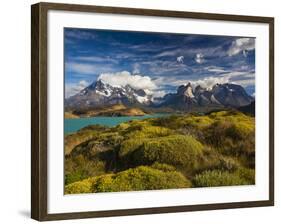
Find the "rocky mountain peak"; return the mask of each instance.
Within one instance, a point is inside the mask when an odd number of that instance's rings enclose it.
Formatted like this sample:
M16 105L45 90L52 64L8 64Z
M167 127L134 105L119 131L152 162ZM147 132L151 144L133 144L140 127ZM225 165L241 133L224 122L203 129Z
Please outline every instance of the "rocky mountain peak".
M148 95L144 90L140 89L135 89L129 85L122 87L113 86L99 79L98 80L82 90L77 94L66 99L66 106L71 107L69 108L82 107L108 106L121 103L125 105L143 104L146 105L152 104L151 103L152 96Z
M179 86L177 90L177 94L180 95L184 95L190 98L194 98L193 91L190 81L188 84Z
M201 107L206 106L217 107L215 106L224 107L232 107L237 108L242 106L249 105L254 99L250 96L247 93L243 87L239 85L230 83L219 84L219 83L215 84L212 88L207 89L199 85L193 89L190 83L189 84L178 86L177 93L173 94L167 94L164 98L163 106L170 106L176 108L180 108L184 110L189 110L193 107Z

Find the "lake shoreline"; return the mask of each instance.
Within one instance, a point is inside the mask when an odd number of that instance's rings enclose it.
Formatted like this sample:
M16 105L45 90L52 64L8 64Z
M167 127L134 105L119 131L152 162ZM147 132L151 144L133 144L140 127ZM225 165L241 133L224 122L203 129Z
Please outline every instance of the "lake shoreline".
M151 118L155 118L172 115L171 113L155 113L153 114L147 114L140 116L99 116L89 117L69 118L64 118L64 135L66 135L74 133L87 126L92 125L99 125L107 127L113 127L125 122L128 122L132 120L141 120Z

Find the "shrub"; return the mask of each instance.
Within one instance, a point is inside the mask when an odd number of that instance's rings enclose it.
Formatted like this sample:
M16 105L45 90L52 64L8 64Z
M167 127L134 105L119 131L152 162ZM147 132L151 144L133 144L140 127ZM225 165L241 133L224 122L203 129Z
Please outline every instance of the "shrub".
M165 172L174 171L176 170L175 167L174 167L170 165L156 162L152 164L151 167L152 168L160 170Z
M96 159L94 160L89 160L82 155L79 155L75 157L69 157L65 159L65 184L69 184L78 181L82 180L86 178L100 175L105 173L106 171L105 162Z
M65 155L69 155L76 146L95 137L98 134L94 131L88 130L81 130L77 132L72 134L66 135L64 138L64 142L65 146L64 151L65 151Z
M202 116L198 115L188 114L189 115L182 116L176 115L172 115L167 117L157 118L159 119L153 121L153 124L165 127L176 130L178 129L185 128L194 128L199 129L208 126L213 123L213 120L211 119L207 116Z
M136 150L132 154L132 162L136 164L151 164L155 162L164 163L180 167L183 167L188 169L192 169L199 165L198 163L200 158L203 154L203 147L200 142L199 142L191 136L181 135L173 135L159 138L148 139Z
M244 179L250 184L255 184L255 170L253 169L241 168L236 171L237 176L238 174L240 178Z
M74 148L71 153L71 156L83 155L85 157L89 159L92 159L96 157L101 152L103 152L114 149L114 148L119 146L123 139L124 138L118 134L120 133L114 132L101 132L92 139L84 142Z
M158 126L153 126L146 124L137 124L139 125L135 125L130 128L127 129L128 133L127 131L126 137L129 138L150 138L161 137L170 135L174 133L173 131L167 128Z
M94 179L95 178L89 178L84 180L72 183L65 186L65 194L72 194L87 193L91 193L92 191L92 183Z
M142 166L135 168L120 172L116 174L112 174L100 176L93 182L92 189L93 192L110 192L127 191L150 190L163 189L180 188L184 188L191 187L191 183L180 173L175 171L170 171L164 172L164 171L144 166Z
M202 172L206 170L217 170L234 172L235 171L241 166L240 162L238 162L238 160L232 157L229 157L221 155L218 151L212 148L206 147L204 149L204 154L201 161L200 162L200 167L199 165L198 169L194 170L195 173Z
M84 179L88 176L82 171L84 170L80 170L70 173L66 174L65 177L65 183L66 185L71 183L79 181Z
M232 173L228 171L212 170L214 171L205 171L200 174L196 175L194 179L193 180L194 185L197 187L205 187L224 186L243 185L249 185L253 183L247 179L242 175L236 172Z
M251 127L249 127L245 124L235 123L225 120L220 120L215 122L209 127L205 129L204 133L204 137L203 141L212 146L216 148L221 152L226 155L236 156L241 156L245 155L249 157L254 156L255 148L255 134Z
M120 157L124 157L130 153L131 153L140 147L147 139L141 138L130 138L130 139L123 141L120 146L119 155Z

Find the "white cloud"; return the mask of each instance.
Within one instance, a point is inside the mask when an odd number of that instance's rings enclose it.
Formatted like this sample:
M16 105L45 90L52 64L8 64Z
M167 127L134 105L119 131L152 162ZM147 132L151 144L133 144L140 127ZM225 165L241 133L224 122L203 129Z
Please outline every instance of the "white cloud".
M82 74L90 74L95 73L96 69L94 65L90 64L89 64L70 62L71 63L66 63L66 69L72 71L72 72L76 72Z
M66 71L73 72L81 75L82 74L90 75L99 74L103 72L107 71L111 72L113 69L111 65L103 66L105 65L90 63L82 63L72 62L68 62L64 65L66 66Z
M253 38L239 38L232 42L232 44L227 53L228 53L229 56L231 56L239 54L241 51L246 58L247 56L247 51L254 50L255 48L255 39Z
M92 33L85 30L81 30L75 29L74 30L68 31L65 32L65 36L68 38L78 39L87 40L95 39L96 37L96 35Z
M130 72L126 71L121 71L123 72L109 73L102 73L98 78L98 80L101 80L113 86L124 86L129 85L134 88L137 89L141 89L151 91L157 88L156 87L156 86L149 76L136 75L132 75Z
M228 83L229 81L229 77L227 76L217 77L211 76L209 77L208 77L194 81L191 81L191 83L194 87L199 85L204 88L212 88L215 84L220 83L218 84Z
M153 96L154 98L161 97L165 96L166 94L167 93L163 90L158 90L160 91L155 91L153 92Z
M75 84L66 84L65 87L65 98L67 98L76 94L82 90L82 89L86 88L89 84L87 81L83 80L82 79L79 83Z
M210 88L217 83L221 84L226 83L232 83L240 85L244 87L255 85L255 73L243 72L228 72L230 73L226 73L220 76L211 76L201 79L193 81L191 79L191 83L195 86L200 85L205 88Z
M105 57L89 56L81 56L77 57L73 58L73 59L81 61L89 62L100 63L109 63L118 64L118 60L112 58L108 56L109 57Z
M248 51L244 50L243 51L243 56L246 57L248 56Z
M180 56L179 57L178 56L176 60L178 61L176 62L183 63L184 63L184 56Z
M217 83L221 84L228 83L232 83L240 85L244 87L251 86L255 85L255 73L253 72L227 72L229 73L224 72L223 74L213 76L209 76L201 79L194 79L194 77L189 79L180 79L177 77L159 77L153 81L157 84L156 85L160 87L166 84L170 85L175 87L175 91L178 86L186 84L190 82L194 88L198 85L199 85L204 88L209 88L213 87Z
M204 61L204 55L201 53L197 53L195 57L195 61L199 64L203 63Z
M204 69L210 72L221 73L226 72L226 70L224 68L216 66L207 66L209 67L205 67Z
M161 57L174 56L181 54L183 51L182 49L172 49L174 50L170 50L164 51L160 53L155 55L154 57L157 58Z
M133 70L132 73L135 74L140 74L140 65L137 63L136 62L133 66Z
M156 75L163 75L163 73L177 74L181 72L187 72L189 68L188 67L186 64L182 63L178 63L177 61L173 60L174 61L164 60L156 60L154 61L145 61L141 63L142 65L147 66L150 73Z

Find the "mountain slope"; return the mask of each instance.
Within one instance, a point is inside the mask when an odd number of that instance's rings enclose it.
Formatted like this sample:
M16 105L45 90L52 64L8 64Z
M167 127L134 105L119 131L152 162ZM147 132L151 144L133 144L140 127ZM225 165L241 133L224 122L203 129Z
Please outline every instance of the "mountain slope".
M254 100L252 97L247 94L243 87L235 84L231 84L227 83L223 84L218 84L214 85L211 89L204 88L200 86L196 86L194 91L190 83L186 85L182 85L177 88L177 93L171 94L171 93L164 96L163 101L160 106L172 107L176 109L185 110L192 110L193 108L204 107L208 106L209 107L227 107L236 108L248 105Z
M219 108L238 108L249 105L254 99L253 97L249 96L242 86L235 84L226 83L222 84L217 84L208 89L204 88L199 85L194 88L192 87L191 83L179 86L176 93L169 93L161 98L153 98L152 95L147 94L144 89L133 89L130 85L122 86L113 86L100 80L98 80L82 90L77 94L66 99L65 104L66 110L81 110L105 107L116 105L123 105L127 107L141 108L145 107L156 108L172 108L173 110L188 111L202 111Z
M68 108L88 108L100 106L108 106L118 104L123 104L127 106L134 105L147 105L151 104L151 100L152 96L148 95L145 91L141 89L137 90L128 85L124 87L115 87L103 82L102 80L97 80L99 81L93 83L75 95L70 97L65 100L65 106Z

